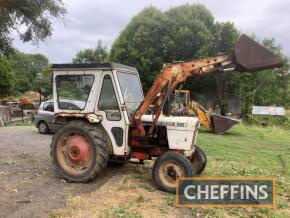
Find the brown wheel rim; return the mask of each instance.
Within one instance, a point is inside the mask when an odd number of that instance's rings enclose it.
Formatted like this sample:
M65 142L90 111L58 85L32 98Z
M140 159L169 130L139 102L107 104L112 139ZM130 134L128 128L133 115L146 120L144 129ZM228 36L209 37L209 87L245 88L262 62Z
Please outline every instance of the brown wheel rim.
M159 177L162 183L166 186L171 188L175 188L176 184L176 179L179 177L185 177L186 175L186 173L184 168L179 162L175 161L166 161L162 163L159 169Z
M61 136L57 144L57 159L60 165L65 171L71 175L76 176L82 175L84 173L92 166L93 162L93 158L94 150L91 142L85 135L80 132L75 131L71 131L66 133Z

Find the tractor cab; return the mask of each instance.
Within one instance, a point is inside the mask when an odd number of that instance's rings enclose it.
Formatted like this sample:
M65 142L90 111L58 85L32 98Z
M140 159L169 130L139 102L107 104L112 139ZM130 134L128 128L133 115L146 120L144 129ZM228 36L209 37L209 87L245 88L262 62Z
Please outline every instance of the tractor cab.
M85 119L91 123L101 123L103 127L106 131L109 137L113 147L114 155L124 155L129 152L128 143L128 129L131 118L144 98L139 76L136 68L114 63L105 63L103 64L56 64L52 66L54 83L54 97L55 121L65 121L73 119ZM63 103L68 101L69 104Z

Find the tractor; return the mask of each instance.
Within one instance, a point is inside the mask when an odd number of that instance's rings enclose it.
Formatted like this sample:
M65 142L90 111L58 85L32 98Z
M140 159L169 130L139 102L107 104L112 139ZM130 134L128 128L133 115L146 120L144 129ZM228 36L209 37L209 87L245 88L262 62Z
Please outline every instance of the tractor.
M51 154L53 163L60 175L70 182L88 182L100 175L107 165L108 161L114 161L120 163L126 163L133 159L137 160L141 163L152 158L156 159L152 170L153 180L159 189L167 192L176 193L176 177L192 177L202 173L206 164L206 157L203 151L196 143L200 123L197 117L177 117L164 115L163 108L166 101L178 85L184 83L188 77L201 77L224 71L226 66L234 66L238 72L252 72L281 66L280 59L262 46L245 35L242 35L233 52L214 57L173 63L164 65L145 97L144 97L138 72L136 68L114 63L74 64L56 64L52 66L53 74L53 86L55 118L53 122L66 124L54 134L51 145Z

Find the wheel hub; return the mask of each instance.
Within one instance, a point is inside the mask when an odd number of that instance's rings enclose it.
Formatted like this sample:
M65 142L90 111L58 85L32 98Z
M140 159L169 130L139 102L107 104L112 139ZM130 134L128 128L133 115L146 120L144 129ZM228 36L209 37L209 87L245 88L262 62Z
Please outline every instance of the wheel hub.
M177 176L176 169L175 171L174 167L171 166L167 168L167 174L170 178L175 179Z
M186 176L185 170L183 168L178 162L172 161L167 161L162 164L160 168L159 173L160 178L163 183L170 187L175 187L176 182L176 178Z
M62 135L57 144L57 155L58 161L62 168L67 172L72 175L81 175L91 167L93 163L94 156L94 152L93 147L90 141L83 133L71 131L66 133Z
M77 135L69 138L66 143L67 149L67 153L71 161L75 162L76 163L81 162L87 159L90 155L90 151L89 149L90 145L87 140L83 137L79 135Z

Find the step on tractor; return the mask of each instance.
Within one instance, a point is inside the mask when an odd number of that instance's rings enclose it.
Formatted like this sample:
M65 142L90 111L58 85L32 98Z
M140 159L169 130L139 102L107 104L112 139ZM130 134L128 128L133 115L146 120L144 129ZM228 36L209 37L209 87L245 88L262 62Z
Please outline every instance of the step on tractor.
M224 71L226 66L233 66L238 72L252 72L281 66L280 59L262 46L243 34L233 52L210 58L165 64L144 98L138 72L136 68L114 63L78 64L57 64L52 66L53 72L53 86L55 117L54 122L66 124L58 130L53 137L51 145L51 154L53 163L62 177L71 182L90 182L106 168L108 161L114 161L122 164L134 159L141 163L145 160L156 158L152 171L153 179L159 190L175 193L176 177L192 177L202 173L206 164L206 157L203 151L196 143L200 123L197 117L182 117L166 116L162 113L165 102L174 91L177 86L185 82L188 77L201 77Z

